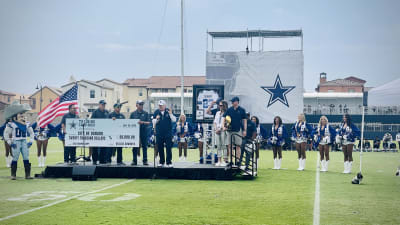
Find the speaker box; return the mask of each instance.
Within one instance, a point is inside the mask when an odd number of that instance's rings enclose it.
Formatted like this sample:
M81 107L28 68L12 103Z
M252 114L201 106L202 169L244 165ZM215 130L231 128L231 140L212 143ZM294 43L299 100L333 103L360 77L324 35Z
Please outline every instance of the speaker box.
M77 181L77 180L86 181L93 181L97 180L96 167L97 166L74 166L72 172L72 180Z

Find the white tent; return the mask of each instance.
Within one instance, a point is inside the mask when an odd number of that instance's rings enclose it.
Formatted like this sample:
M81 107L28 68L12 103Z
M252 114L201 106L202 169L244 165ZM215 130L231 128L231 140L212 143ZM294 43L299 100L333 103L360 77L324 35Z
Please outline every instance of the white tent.
M393 81L389 82L385 84L371 89L368 93L368 106L393 106L400 105L400 78Z
M385 84L372 89L368 92L368 106L395 106L400 105L400 78L397 79L392 81ZM361 145L360 158L360 172L361 170L362 147L362 146ZM400 172L400 166L399 166L396 173L397 177ZM362 128L362 132L363 134L363 130ZM363 115L364 117L364 112ZM362 127L363 129L363 124Z

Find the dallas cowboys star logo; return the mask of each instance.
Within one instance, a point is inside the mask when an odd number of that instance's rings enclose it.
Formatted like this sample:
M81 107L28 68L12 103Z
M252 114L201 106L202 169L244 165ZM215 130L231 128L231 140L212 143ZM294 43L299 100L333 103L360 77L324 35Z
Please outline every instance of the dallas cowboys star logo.
M70 122L71 129L76 129L76 124L73 120L71 124Z
M281 101L280 102L288 107L289 107L288 100L287 102L286 94L288 93L296 87L294 86L283 86L279 76L279 73L276 78L275 83L273 87L269 86L262 86L261 88L263 89L271 95L269 100L267 108L273 104L277 101Z

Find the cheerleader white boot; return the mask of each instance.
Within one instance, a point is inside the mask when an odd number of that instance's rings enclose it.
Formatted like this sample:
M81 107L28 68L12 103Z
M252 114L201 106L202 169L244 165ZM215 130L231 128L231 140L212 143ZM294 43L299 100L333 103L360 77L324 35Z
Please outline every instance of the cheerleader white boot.
M273 169L276 170L277 168L277 161L278 161L275 157L274 159L274 165Z
M280 158L281 159L277 159L277 169L279 170L281 167L281 163L282 159Z
M306 159L302 159L302 170L304 170L305 169Z
M352 161L349 161L348 164L348 168L347 173L350 174L352 169Z
M42 156L38 156L38 167L41 167L42 165L42 164L41 160Z
M347 172L348 170L348 166L349 162L347 161L345 161L344 164L344 169L343 173L345 174L349 172Z
M6 166L9 168L11 164L11 162L10 157L6 156L5 158L6 162Z
M329 160L325 161L325 172L329 172L328 171Z
M326 172L326 161L324 160L323 159L320 163L320 171L322 172Z
M46 158L47 157L43 156L42 161L42 167L45 167L45 164Z
M302 159L301 158L297 161L299 161L299 166L297 170L299 171L303 170L302 167Z

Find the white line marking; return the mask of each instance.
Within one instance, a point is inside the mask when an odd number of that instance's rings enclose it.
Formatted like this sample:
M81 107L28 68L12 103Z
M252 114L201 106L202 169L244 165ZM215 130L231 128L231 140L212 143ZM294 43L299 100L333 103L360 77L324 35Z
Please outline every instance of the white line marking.
M318 153L317 159L316 172L315 191L314 207L313 216L313 225L319 225L320 223L320 179L319 174L320 176L319 163L319 155Z
M92 192L87 192L80 194L64 199L39 207L28 210L18 213L11 215L6 217L0 218L0 221L2 221L15 217L29 213L45 208L61 203L71 200L75 198L78 198L84 195L91 194L99 192L116 187L134 181L132 180L128 180L123 182L106 187L98 190L90 191Z

